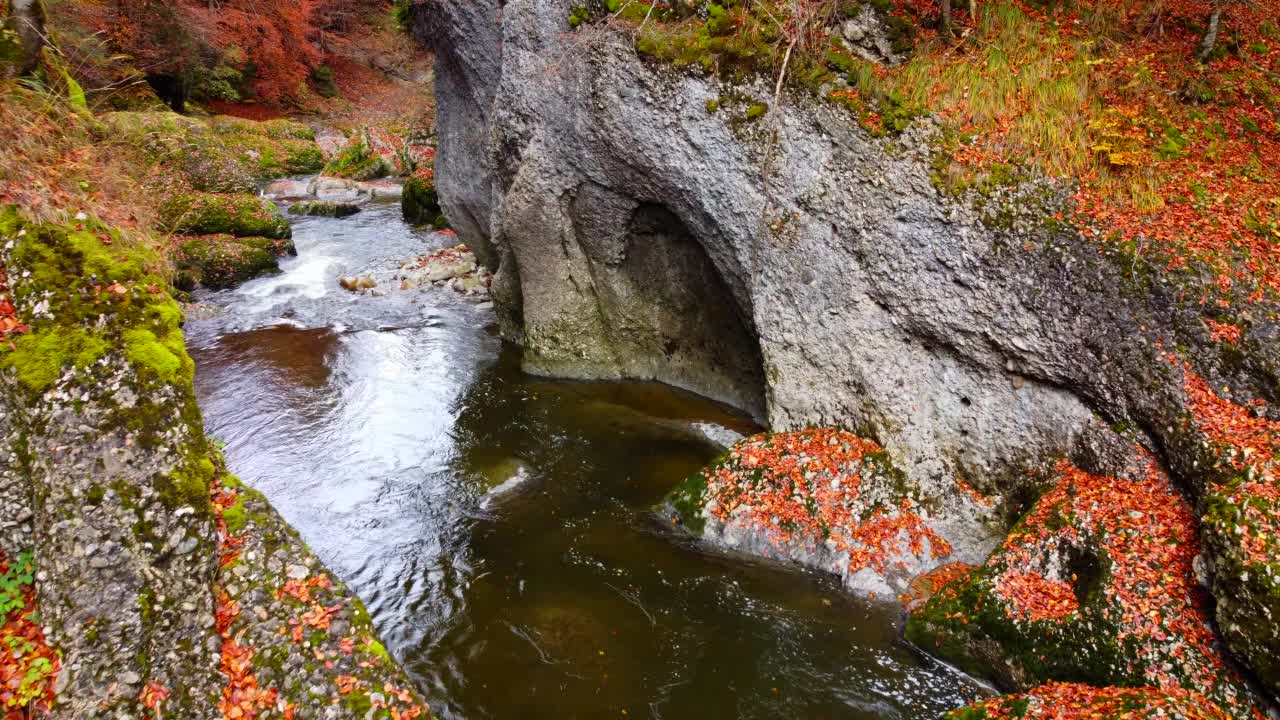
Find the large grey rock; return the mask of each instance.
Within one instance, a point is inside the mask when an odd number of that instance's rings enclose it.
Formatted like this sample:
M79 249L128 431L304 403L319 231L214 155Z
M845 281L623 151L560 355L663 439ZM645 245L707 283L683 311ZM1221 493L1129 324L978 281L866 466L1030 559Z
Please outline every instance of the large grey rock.
M1009 518L976 511L955 488L961 479L1017 509L1031 486L1025 470L1047 457L1075 451L1089 460L1090 437L1125 424L1195 486L1200 436L1187 431L1182 374L1161 352L1176 345L1217 388L1227 384L1240 396L1275 398L1277 383L1268 362L1225 363L1206 333L1195 298L1206 278L1175 276L1049 220L1071 190L1045 181L998 189L987 199L987 215L941 194L929 179L934 127L926 119L893 140L870 138L841 109L808 97L787 96L780 109L767 80L732 90L774 108L756 123L742 122L746 108L727 100L711 115L707 101L731 97L716 81L645 64L622 34L596 27L568 32L569 0L438 0L415 15L415 33L436 48L439 149L436 174L441 204L460 236L496 271L493 293L506 335L524 344L528 371L585 378L631 377L657 379L732 403L779 429L818 424L843 425L880 440L921 493L940 504L940 523L960 554L978 558ZM1275 322L1258 312L1250 333L1268 344L1257 357L1274 357Z

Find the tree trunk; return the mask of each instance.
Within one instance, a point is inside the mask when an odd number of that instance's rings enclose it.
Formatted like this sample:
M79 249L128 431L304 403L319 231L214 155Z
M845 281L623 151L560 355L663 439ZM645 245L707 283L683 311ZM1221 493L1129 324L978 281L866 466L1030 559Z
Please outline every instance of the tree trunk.
M11 0L8 16L2 19L2 28L12 32L16 37L16 42L0 39L0 43L12 43L12 47L0 47L0 75L11 76L21 76L29 74L38 67L40 60L40 53L46 42L44 6L42 0Z
M1203 62L1207 61L1213 52L1216 42L1216 37L1218 33L1223 0L1215 0L1208 21L1208 26L1204 37L1202 41L1198 56L1199 60Z
M946 36L950 37L952 33L951 6L951 0L940 0L940 18L941 30Z

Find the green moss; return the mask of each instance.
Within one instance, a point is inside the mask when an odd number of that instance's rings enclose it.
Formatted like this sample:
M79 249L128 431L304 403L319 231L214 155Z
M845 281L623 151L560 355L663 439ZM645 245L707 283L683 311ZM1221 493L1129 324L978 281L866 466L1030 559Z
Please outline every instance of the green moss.
M194 453L186 462L185 465L172 471L167 475L159 476L155 481L156 488L161 499L168 507L175 508L186 506L192 507L203 513L210 512L209 486L215 474L214 465L208 457Z
M160 227L167 232L198 235L227 234L239 237L260 237L283 239L291 237L290 226L274 203L251 195L225 195L205 193L178 193L167 199L160 208Z
M706 476L700 471L690 475L678 486L669 493L664 500L664 506L668 506L674 510L678 517L678 521L692 534L700 537L704 532L706 520L703 511L707 486ZM706 472L714 472L711 468Z
M338 218L351 216L361 211L359 206L349 203L343 203L320 201L306 201L293 203L289 208L289 213L298 215L330 217Z
M107 489L103 486L97 483L93 483L89 487L85 497L87 503L94 506L98 506L105 500Z
M222 516L230 533L237 534L241 532L246 525L247 521L245 510L244 499L238 496L236 502L230 507L224 508Z
M154 607L155 603L154 592L150 587L145 587L139 593L137 597L137 604L144 627L150 627L154 621Z
M392 169L381 155L373 151L370 145L362 135L351 139L344 148L334 155L324 167L321 173L328 176L353 179L359 181L366 181L384 177L391 173Z
M0 361L6 367L15 368L19 381L32 390L41 392L52 386L67 368L85 369L110 349L110 343L100 335L78 327L55 326L20 336L14 343L14 350L3 357Z
M310 79L318 94L323 97L328 98L335 97L340 93L334 79L334 74L331 68L322 64L312 69L310 75Z
M756 103L749 106L746 113L746 121L755 121L762 117L768 112L769 106L764 103Z
M189 82L191 99L199 101L218 100L229 102L240 102L247 92L246 79L241 71L228 65L221 64L209 69L202 68L192 73L193 76Z
M209 192L254 192L257 182L288 175L317 173L324 165L323 155L314 141L314 133L307 125L285 119L262 122L219 116L207 121L166 112L115 112L102 115L101 119L112 135L145 150L150 159L184 175L194 189Z
M720 103L718 99L710 99L706 101L705 106L706 112L709 114L714 114L718 111L720 107Z
M154 373L161 381L170 382L176 380L183 367L183 359L173 351L171 344L163 342L150 330L142 329L134 329L123 332L126 356L136 368Z
M217 289L232 287L254 278L279 272L279 256L292 248L282 241L265 238L237 238L225 234L193 238L182 243L179 247L175 258L177 273L174 283L181 290L192 290L198 284L208 288Z
M401 198L402 215L406 221L412 224L430 226L440 230L449 225L440 205L434 183L430 176L414 175L405 184Z
M372 637L367 640L364 647L367 652L388 664L392 663L391 656L383 644Z

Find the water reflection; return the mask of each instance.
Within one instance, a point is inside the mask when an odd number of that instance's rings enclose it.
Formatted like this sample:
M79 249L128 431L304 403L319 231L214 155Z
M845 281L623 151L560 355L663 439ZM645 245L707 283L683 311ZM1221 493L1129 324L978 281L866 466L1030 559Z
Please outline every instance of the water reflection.
M720 452L708 435L724 438L753 430L748 420L713 403L661 386L633 383L572 383L533 378L520 372L518 353L492 336L490 311L442 290L356 297L337 289L330 272L373 270L388 279L398 260L452 240L411 231L384 205L347 220L307 219L294 228L300 257L285 264L285 274L206 298L229 312L188 328L209 432L226 442L231 469L267 495L330 565L363 596L394 653L406 661L444 718L594 718L610 716L673 718L927 718L959 703L975 690L965 681L897 642L897 609L851 600L831 579L705 549L663 528L649 509L672 485Z

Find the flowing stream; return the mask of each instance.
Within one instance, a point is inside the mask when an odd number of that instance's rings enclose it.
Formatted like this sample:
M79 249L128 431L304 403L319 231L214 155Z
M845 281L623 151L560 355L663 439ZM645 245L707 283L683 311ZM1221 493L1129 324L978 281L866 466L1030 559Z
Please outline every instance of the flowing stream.
M224 442L231 470L267 496L329 566L365 600L392 653L406 664L443 718L879 718L933 718L977 694L974 683L909 648L898 639L899 609L848 597L831 578L706 548L666 528L651 509L667 490L721 452L715 441L754 430L747 418L709 401L656 384L562 382L521 373L518 352L496 338L492 307L441 288L399 291L389 279L401 261L456 240L405 226L395 203L380 203L346 219L306 218L293 225L299 256L283 262L284 273L199 298L221 310L187 324L188 343L197 363L197 388L210 435ZM386 294L357 296L337 287L339 275L373 270Z

